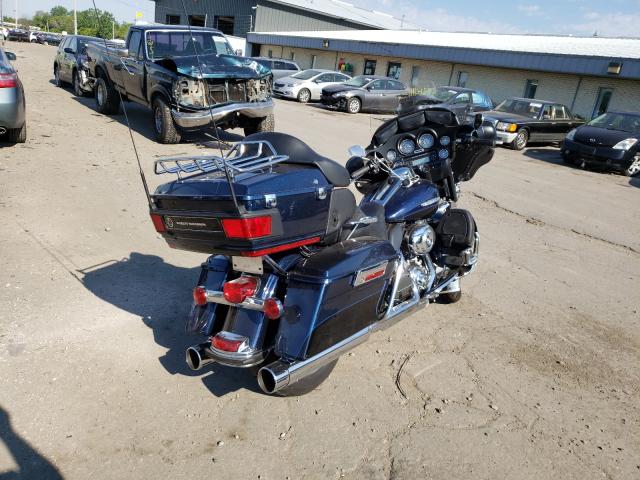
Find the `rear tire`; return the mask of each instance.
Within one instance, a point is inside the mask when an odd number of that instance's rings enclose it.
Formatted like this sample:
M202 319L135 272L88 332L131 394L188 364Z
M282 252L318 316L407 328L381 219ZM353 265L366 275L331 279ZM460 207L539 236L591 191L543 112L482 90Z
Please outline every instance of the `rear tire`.
M153 102L153 108L154 130L156 136L156 140L160 143L167 144L176 144L180 142L181 136L176 127L169 107L162 97L157 97Z
M54 67L54 82L55 86L60 87L64 86L62 80L61 82L59 68L56 64Z
M335 367L338 361L338 358L332 362L322 367L307 377L299 381L276 392L275 395L286 397L301 396L306 394L312 391L322 384L329 376Z
M119 112L120 104L120 99L117 91L107 84L106 80L102 77L97 79L95 90L96 94L95 93L96 108L99 113L106 114L116 114Z
M446 304L451 304L456 303L461 299L462 295L462 291L460 289L460 291L448 293L444 293L438 296L438 299L441 303Z
M519 129L517 133L516 138L512 141L510 145L513 150L519 151L523 150L527 145L529 137L529 132L525 129Z
M5 140L10 143L25 143L27 134L26 121L21 128L15 129L8 129L5 135Z
M72 83L74 94L78 97L83 97L86 95L84 91L81 86L81 83L78 70L74 70L72 79Z
M275 127L275 119L273 113L265 117L257 119L251 119L248 124L244 127L244 131L245 137L255 133L269 132L273 132Z
M347 101L346 108L347 113L355 114L359 113L362 107L362 103L360 99L356 97L353 97Z
M311 99L311 93L309 89L305 88L304 88L299 91L299 92L297 96L297 100L301 103L308 103Z

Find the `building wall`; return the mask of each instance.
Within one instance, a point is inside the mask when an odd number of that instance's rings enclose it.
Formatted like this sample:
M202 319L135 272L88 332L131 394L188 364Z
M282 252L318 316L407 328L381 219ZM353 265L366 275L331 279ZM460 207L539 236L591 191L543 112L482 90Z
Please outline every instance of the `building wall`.
M167 15L180 15L180 24L188 24L188 15L207 15L207 27L216 27L215 20L215 16L230 16L234 17L234 35L239 36L244 36L247 32L251 30L251 24L253 19L254 11L251 7L255 5L255 1L245 0L185 0L187 14L185 14L181 0L155 0L155 21L159 23L167 23L166 18Z
M353 75L363 74L365 59L377 60L375 74L386 75L388 62L400 62L402 67L400 80L409 85L413 66L419 67L418 86L427 86L432 82L436 85L456 85L459 71L468 72L466 87L484 90L497 104L508 97L523 96L527 80L538 80L538 85L535 97L540 99L556 101L567 105L576 113L586 118L591 118L600 88L614 88L609 110L640 110L640 81L595 77L581 77L574 75L525 70L508 69L391 57L371 56L342 52L285 47L273 45L261 45L260 55L268 56L270 49L274 57L291 58L291 52L295 60L303 69L311 67L312 55L316 56L315 68L335 69L341 60L353 64Z
M254 31L265 32L306 31L328 31L341 30L364 29L364 28L373 29L372 27L366 27L344 20L283 5L260 0L256 12L256 21Z

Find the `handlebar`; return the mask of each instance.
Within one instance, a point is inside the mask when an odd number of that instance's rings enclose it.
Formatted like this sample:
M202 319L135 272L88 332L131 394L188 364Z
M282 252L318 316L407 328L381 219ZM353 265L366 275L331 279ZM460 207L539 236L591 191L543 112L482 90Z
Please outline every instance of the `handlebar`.
M355 171L351 174L351 179L356 180L364 175L370 171L371 167L371 163L367 163L365 166Z

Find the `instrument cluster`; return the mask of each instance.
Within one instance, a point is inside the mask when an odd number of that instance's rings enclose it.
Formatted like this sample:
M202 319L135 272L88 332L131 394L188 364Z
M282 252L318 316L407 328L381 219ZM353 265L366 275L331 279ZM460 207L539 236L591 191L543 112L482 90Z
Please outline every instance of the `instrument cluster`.
M409 165L415 167L434 161L442 161L452 157L453 142L451 136L444 132L439 135L434 129L424 128L415 132L398 134L388 141L378 151L386 160L394 165Z

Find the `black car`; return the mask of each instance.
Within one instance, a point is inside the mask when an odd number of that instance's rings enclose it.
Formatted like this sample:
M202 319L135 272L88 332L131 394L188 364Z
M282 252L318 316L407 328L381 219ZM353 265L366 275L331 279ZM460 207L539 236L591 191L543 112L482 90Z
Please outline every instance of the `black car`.
M60 44L62 40L62 35L50 33L37 33L36 38L38 43L46 45L52 45L56 46Z
M370 75L362 75L352 78L346 82L326 87L322 89L321 100L322 104L340 109L353 114L360 112L361 110L391 112L395 111L398 107L400 100L409 94L407 87L401 82L389 77Z
M493 109L493 103L489 96L482 91L461 87L443 86L434 89L427 94L412 95L402 100L398 108L398 114L405 114L416 109L426 108L428 106L435 106L447 108L455 113L460 123L472 123L476 113L484 112Z
M562 145L562 155L566 162L584 167L589 164L623 172L626 176L637 177L640 173L640 112L608 112L595 118L586 124L571 131L566 135Z
M10 41L15 41L30 42L31 38L31 36L30 32L25 30L19 29L11 29L13 30L9 30L9 34L7 39Z
M584 119L572 113L568 107L557 102L523 98L508 98L501 103L492 111L485 112L485 117L493 122L497 131L498 140L516 150L522 150L530 143L536 142L541 143L550 143L561 142L569 131L585 123Z
M87 85L84 66L87 60L86 49L88 43L94 41L102 41L99 38L87 36L67 35L60 43L54 61L54 81L57 86L62 86L67 83L73 84L74 93L78 96L83 96L91 90L84 86Z

